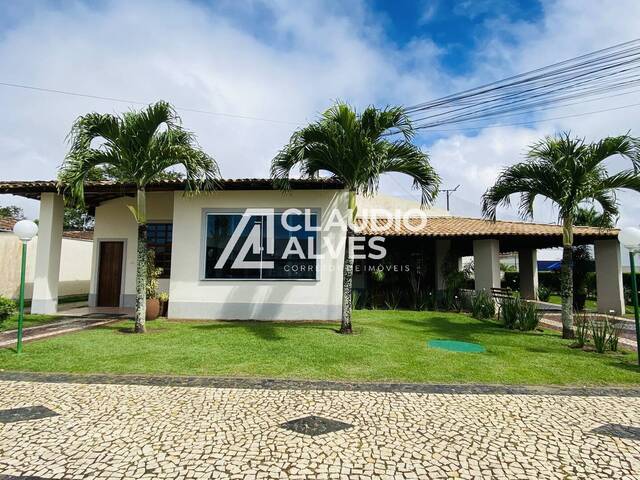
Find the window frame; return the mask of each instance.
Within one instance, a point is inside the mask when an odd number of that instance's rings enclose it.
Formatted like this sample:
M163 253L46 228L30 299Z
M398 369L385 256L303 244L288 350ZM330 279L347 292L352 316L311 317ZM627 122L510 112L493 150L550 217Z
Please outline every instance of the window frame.
M164 271L159 277L159 279L166 280L171 278L171 268L173 253L173 221L165 220L154 220L152 221L147 221L147 238L146 242L147 250L154 249L149 247L148 227L152 225L171 225L171 239L169 243L169 272L167 275Z
M315 207L298 207L274 208L272 212L276 215L281 214L290 208L296 208L303 211L308 210L317 216L317 227L320 228L316 231L317 251L315 278L210 278L206 277L206 259L208 215L241 215L248 209L262 209L271 207L247 207L245 208L208 208L202 209L201 220L201 230L199 262L199 281L204 282L257 282L268 283L275 282L279 283L286 282L296 283L303 282L307 283L312 282L318 282L322 279L320 273L322 260L321 256L322 250L322 237L321 208Z

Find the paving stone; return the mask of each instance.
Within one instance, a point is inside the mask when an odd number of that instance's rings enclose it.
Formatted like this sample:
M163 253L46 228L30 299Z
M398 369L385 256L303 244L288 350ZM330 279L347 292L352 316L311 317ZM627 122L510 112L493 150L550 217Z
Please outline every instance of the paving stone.
M35 399L60 415L40 420L0 423L0 478L83 479L336 478L363 479L481 478L528 479L636 478L640 467L640 440L633 438L640 424L640 397L626 391L590 389L585 396L582 389L559 389L555 395L552 389L508 391L479 386L427 390L387 387L370 389L350 383L348 388L319 388L311 382L279 384L275 382L214 386L189 381L127 384L122 380L96 384L88 381L46 382L29 375L25 380L0 376L0 409L23 407L25 399ZM304 435L282 428L283 423L306 418L306 428L323 418L354 425L322 435Z

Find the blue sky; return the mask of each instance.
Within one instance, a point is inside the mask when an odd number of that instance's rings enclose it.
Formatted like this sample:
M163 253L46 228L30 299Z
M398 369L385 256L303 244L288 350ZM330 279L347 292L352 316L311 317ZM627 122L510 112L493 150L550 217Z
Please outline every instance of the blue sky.
M505 21L512 23L520 21L536 22L542 16L542 4L536 0L465 0L449 1L445 0L423 1L400 0L396 1L375 0L372 7L380 16L386 34L390 40L400 45L405 45L417 38L429 38L442 50L441 63L446 70L456 74L462 74L473 69L473 55L477 47L490 38L496 26Z
M30 2L0 1L0 81L147 102L164 98L179 107L289 122L280 123L180 111L185 125L196 134L202 146L217 159L225 177L266 176L270 160L297 127L311 120L338 98L356 106L398 104L411 105L640 37L640 3L636 0L466 0L462 1L352 0L341 2L330 0L97 0L38 0ZM451 128L417 138L444 180L444 186L462 185L451 200L454 214L478 216L480 197L503 167L520 160L528 145L543 136L568 129L591 140L640 128L640 109L632 108L595 115L581 113L639 103L638 94L544 112L526 125L486 124L474 131ZM0 87L0 168L2 179L53 179L67 149L65 138L75 117L91 111L122 112L132 104ZM382 192L417 199L409 181L401 176L390 176L381 183ZM640 212L638 200L623 194L623 223L637 224ZM0 195L0 204L19 203L31 217L37 216L37 202ZM555 221L556 213L543 203L537 208L536 221ZM500 210L500 218L517 218L515 210ZM570 114L580 115L563 121L553 119Z

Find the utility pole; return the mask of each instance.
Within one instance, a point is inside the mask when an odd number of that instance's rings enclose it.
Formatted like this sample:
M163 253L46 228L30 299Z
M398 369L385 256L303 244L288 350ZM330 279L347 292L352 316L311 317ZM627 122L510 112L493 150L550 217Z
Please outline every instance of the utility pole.
M455 188L451 189L441 189L442 192L445 192L446 196L446 210L449 211L450 209L450 197L451 193L455 192L460 186L460 184L458 184Z

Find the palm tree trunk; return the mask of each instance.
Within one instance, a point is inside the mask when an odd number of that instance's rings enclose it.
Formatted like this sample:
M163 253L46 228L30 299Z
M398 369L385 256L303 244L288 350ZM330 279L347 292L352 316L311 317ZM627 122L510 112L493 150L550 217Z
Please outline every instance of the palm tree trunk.
M565 219L563 223L563 255L561 265L561 309L562 331L562 337L566 339L574 338L573 323L573 242L572 219Z
M353 259L350 252L351 238L355 235L350 225L347 226L343 271L343 288L342 311L340 334L353 334L351 321L352 313L352 293L353 271ZM356 195L354 191L349 191L349 208L351 215L351 221L354 221L356 216Z
M137 249L136 292L135 333L143 333L146 331L145 327L146 307L146 286L147 264L147 246L146 203L146 197L144 189L138 189L137 194L137 218L138 226Z
M353 260L350 254L350 238L353 237L353 232L349 226L347 230L343 272L343 291L342 312L340 334L352 334L352 328L351 315L352 313L352 292L353 270Z

